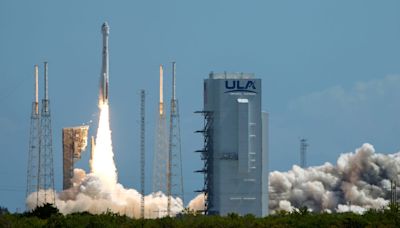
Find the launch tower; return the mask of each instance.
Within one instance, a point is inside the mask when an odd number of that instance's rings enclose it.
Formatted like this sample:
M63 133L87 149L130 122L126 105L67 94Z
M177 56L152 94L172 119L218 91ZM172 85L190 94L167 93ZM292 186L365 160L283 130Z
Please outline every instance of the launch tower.
M179 197L184 204L184 195L183 182L182 169L181 146L180 131L179 112L179 108L178 101L176 97L176 80L175 76L176 70L176 65L174 61L172 64L172 92L170 112L169 135L168 155L167 172L167 194L168 198L167 207L167 212L168 216L171 216L171 197Z
M32 108L30 124L29 150L28 157L27 182L26 197L27 197L32 193L36 191L38 195L38 169L40 144L40 120L39 113L38 90L38 67L36 64L34 67L34 76L35 80L34 93L34 100L32 103Z
M166 122L166 118L164 106L163 95L163 67L164 66L160 65L160 74L159 78L160 82L159 97L159 111L157 115L157 122L156 135L154 155L153 162L153 178L152 191L155 193L160 191L162 192L166 192L167 169L168 147L168 138Z
M42 101L42 107L40 119L40 141L39 158L38 181L38 187L39 191L43 189L43 194L38 194L38 202L55 204L54 176L53 161L52 134L51 120L50 105L50 101L48 95L48 66L47 62L44 62L44 98Z

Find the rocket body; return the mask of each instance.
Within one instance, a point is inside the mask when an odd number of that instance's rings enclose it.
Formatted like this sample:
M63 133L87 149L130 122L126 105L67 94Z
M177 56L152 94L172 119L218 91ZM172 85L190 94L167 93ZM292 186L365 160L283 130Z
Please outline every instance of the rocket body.
M102 26L103 47L102 54L102 67L100 79L100 100L104 103L108 103L108 99L109 79L109 64L108 45L109 27L106 21Z

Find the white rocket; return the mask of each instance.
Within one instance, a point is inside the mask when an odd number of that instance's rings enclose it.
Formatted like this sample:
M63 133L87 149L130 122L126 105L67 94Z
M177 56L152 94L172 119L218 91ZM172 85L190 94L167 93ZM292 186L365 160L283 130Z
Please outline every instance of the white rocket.
M108 45L109 27L107 23L108 22L104 22L102 26L103 45L102 58L102 68L100 80L100 98L103 103L104 103L108 102L108 98L109 80L109 66Z

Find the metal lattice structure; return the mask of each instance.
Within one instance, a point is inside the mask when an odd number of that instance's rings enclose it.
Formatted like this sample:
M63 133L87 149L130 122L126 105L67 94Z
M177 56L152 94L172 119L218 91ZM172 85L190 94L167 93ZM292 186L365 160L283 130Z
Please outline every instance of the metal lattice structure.
M40 145L39 156L38 179L38 188L40 192L38 196L38 203L48 203L55 204L54 179L53 159L52 136L51 118L50 107L50 101L48 97L48 74L47 61L44 64L44 85L45 89L44 94L44 98L42 101L42 106L40 120Z
M35 79L35 99L32 103L32 109L30 121L30 129L29 144L28 161L27 178L26 195L26 199L32 192L38 192L38 163L40 147L40 118L39 114L38 91L38 67L39 66L35 65L35 75L34 73Z
M167 172L167 194L168 198L167 207L167 212L168 216L171 216L171 197L178 197L182 199L182 203L184 203L184 194L183 183L182 168L181 145L180 131L179 108L178 101L176 98L176 90L175 75L176 71L175 62L172 62L172 94L170 112L169 135L168 155Z
M144 218L145 200L144 196L145 194L145 91L141 89L140 94L140 158L141 164L140 162L141 178L141 206L140 204L141 210L141 218Z
M309 146L307 142L307 139L301 139L300 142L300 165L302 168L306 168L307 163L306 158L307 147Z
M160 95L159 108L159 112L157 116L157 123L156 134L154 155L153 160L152 189L153 193L160 192L166 192L167 170L168 148L168 137L166 121L166 117L164 109L163 94L163 67L164 66L160 65Z
M203 189L195 191L195 192L204 194L204 210L203 212L206 216L208 213L208 208L212 207L213 197L211 189L212 189L212 177L213 173L212 166L213 168L212 161L213 161L212 154L213 156L212 149L212 112L206 111L198 111L194 113L202 114L204 118L204 124L203 129L195 132L196 133L201 133L203 136L203 149L194 151L200 153L201 159L204 163L203 169L195 171L197 173L202 173L204 176L204 182Z
M391 181L391 192L390 190L391 196L390 203L393 205L397 204L397 185L396 181Z

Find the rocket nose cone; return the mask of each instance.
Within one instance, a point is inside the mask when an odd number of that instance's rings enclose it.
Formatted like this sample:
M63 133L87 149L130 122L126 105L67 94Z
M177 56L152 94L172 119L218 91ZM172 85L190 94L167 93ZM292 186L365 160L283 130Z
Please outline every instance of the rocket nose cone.
M107 22L104 22L102 26L102 32L104 33L109 34L109 27Z

